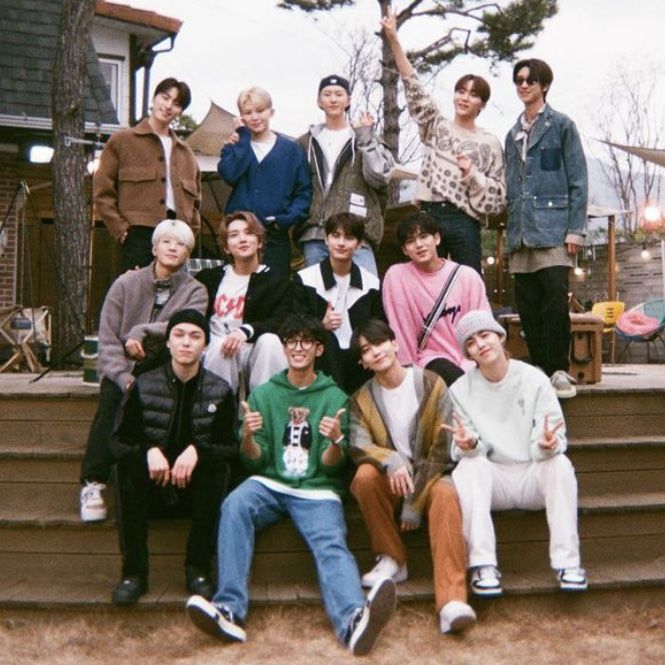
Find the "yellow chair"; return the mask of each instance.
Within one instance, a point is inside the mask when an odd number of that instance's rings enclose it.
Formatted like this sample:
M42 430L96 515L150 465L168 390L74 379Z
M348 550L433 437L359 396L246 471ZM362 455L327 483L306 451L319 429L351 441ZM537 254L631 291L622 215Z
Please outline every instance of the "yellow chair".
M609 357L611 363L614 363L615 355L615 347L616 343L615 328L617 320L625 310L625 303L621 301L605 301L595 303L592 308L592 314L602 317L604 325L603 334L610 334L610 350Z

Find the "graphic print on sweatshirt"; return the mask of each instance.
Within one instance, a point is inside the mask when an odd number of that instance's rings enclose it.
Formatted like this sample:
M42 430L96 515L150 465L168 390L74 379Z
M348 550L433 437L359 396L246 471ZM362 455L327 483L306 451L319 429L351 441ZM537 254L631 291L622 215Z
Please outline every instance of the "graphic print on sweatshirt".
M284 449L283 458L285 469L285 476L293 478L299 478L304 476L307 471L309 456L312 440L312 433L310 425L307 419L310 409L306 407L293 407L288 407L289 421L285 427L283 442Z

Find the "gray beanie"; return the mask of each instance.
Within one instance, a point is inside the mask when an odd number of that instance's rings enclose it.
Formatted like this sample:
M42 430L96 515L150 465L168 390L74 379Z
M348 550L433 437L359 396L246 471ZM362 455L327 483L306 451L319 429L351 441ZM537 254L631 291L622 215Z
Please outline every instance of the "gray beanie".
M491 331L496 333L503 338L507 335L504 329L494 318L490 311L482 310L472 310L465 314L460 320L456 329L457 342L465 357L469 358L466 348L466 344L469 338L475 334L484 331Z

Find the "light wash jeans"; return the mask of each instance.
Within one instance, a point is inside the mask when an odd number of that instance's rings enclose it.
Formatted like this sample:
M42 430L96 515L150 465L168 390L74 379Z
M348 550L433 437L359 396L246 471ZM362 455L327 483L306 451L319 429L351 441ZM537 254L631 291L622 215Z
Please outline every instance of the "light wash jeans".
M342 503L332 500L313 500L297 498L268 488L256 480L247 479L223 501L218 536L218 590L213 599L214 605L226 607L242 620L246 619L248 608L248 584L256 531L289 516L315 558L320 586L326 611L340 640L345 639L350 622L356 611L365 604L357 565L346 544L346 527Z
M301 246L305 261L306 267L319 263L330 255L324 240L309 240L301 243ZM369 246L362 245L354 253L353 260L356 264L364 268L378 277L378 270L373 251Z

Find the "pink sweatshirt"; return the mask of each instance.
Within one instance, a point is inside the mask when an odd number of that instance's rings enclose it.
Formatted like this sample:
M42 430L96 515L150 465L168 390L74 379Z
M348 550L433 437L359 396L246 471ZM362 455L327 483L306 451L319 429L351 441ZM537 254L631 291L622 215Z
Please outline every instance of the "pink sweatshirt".
M447 299L441 316L432 331L423 350L418 352L417 341L424 322L434 305L456 263L447 259L441 269L432 273L423 272L411 262L394 265L386 273L382 289L384 307L390 326L394 330L399 347L398 356L402 364L413 364L423 367L436 358L446 358L466 371L475 364L465 358L457 344L455 332L457 323L464 314L473 309L491 310L485 291L484 282L475 270L462 265L454 285Z

